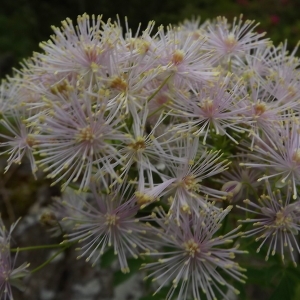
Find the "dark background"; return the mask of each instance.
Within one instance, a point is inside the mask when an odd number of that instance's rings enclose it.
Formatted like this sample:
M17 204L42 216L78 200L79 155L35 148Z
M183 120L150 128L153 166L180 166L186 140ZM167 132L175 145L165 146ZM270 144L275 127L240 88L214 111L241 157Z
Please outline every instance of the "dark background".
M295 46L300 36L300 23L299 12L300 0L216 0L151 0L147 1L137 0L54 0L4 0L1 5L0 14L0 78L10 72L12 66L17 67L20 60L31 55L33 51L39 51L39 42L47 40L52 32L50 25L60 26L60 22L68 17L75 21L77 16L85 12L89 14L102 14L105 21L109 18L114 19L118 13L122 21L127 15L131 29L136 29L140 21L145 27L149 20L155 20L157 27L161 24L167 25L171 23L175 24L193 16L201 16L201 20L212 19L219 15L225 15L231 22L234 16L244 15L244 19L254 19L262 24L256 30L261 31L266 31L276 45L288 38L290 50Z

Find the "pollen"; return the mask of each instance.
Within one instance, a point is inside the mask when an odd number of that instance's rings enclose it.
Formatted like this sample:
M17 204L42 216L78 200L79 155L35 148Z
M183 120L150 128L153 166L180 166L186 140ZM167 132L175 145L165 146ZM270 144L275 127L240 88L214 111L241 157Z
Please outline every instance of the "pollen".
M232 51L235 46L236 46L237 42L237 41L233 33L231 33L226 37L228 38L225 38L224 42L228 50L228 52Z
M96 62L98 58L102 51L98 48L100 47L90 46L85 46L84 49L84 51L89 62Z
M187 205L182 205L181 208L181 210L185 213L191 214L191 211L189 205L185 204Z
M200 106L200 107L206 115L211 116L212 116L215 110L214 104L213 100L207 98L202 101L201 102L199 106Z
M288 88L289 95L293 97L294 96L296 95L297 91L293 86L289 85Z
M190 256L194 258L197 253L200 253L200 249L199 244L194 241L194 239L191 239L187 241L188 242L183 243L183 247L185 248L186 253Z
M55 85L50 87L50 92L55 95L59 94L63 94L68 92L70 90L70 86L68 82L66 80L64 81L59 83Z
M150 48L150 42L144 40L139 38L134 38L136 39L130 39L129 43L131 43L127 47L129 50L133 48L135 48L139 54L143 55L147 53Z
M254 111L256 116L260 116L261 115L265 112L266 112L267 108L265 103L258 103L254 105Z
M132 149L137 152L145 149L146 147L145 141L143 137L137 137L134 143L129 144L128 147Z
M172 61L173 64L176 65L180 64L183 61L184 57L184 52L181 50L175 50L173 54Z
M26 139L26 142L29 147L33 147L36 143L36 141L32 135L28 135Z
M293 221L291 216L290 215L285 213L283 209L276 213L275 226L277 227L286 228L290 227L290 225L292 222Z
M106 221L105 223L110 226L115 226L120 218L117 215L113 214L108 214L108 212L105 216Z
M88 142L92 143L93 142L95 138L95 134L93 132L92 128L89 126L87 126L87 127L79 129L79 131L76 136L76 140L79 142Z
M197 191L199 188L199 184L197 184L197 182L194 176L193 175L189 175L189 176L184 177L181 182L180 185L184 187L186 190L193 191Z
M300 163L300 148L297 148L299 149L295 150L294 154L292 156L292 160L298 164Z
M138 192L138 190L135 194L137 200L137 204L143 207L144 206L153 202L155 199L154 197L141 192Z
M116 89L120 91L126 91L127 87L128 87L127 82L121 77L115 77L112 81L110 85L110 87Z

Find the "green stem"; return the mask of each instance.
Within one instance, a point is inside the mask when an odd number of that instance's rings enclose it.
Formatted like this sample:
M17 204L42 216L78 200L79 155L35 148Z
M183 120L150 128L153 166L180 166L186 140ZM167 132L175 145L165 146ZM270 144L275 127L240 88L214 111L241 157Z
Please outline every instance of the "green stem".
M32 274L38 271L48 264L57 256L61 253L67 248L68 248L69 244L68 246L66 246L61 249L52 256L46 261L42 264L30 272L32 273Z
M230 73L232 72L232 62L230 57L228 68Z
M224 235L226 230L226 228L228 221L228 216L230 215L227 214L224 219L222 225L221 231L221 235Z
M165 107L163 106L165 105L161 105L161 106L150 114L148 116L149 118L156 114L158 112Z
M42 245L26 247L18 248L13 248L9 250L12 252L26 251L31 250L45 249L54 248L59 248L63 247L66 248L66 245L68 245L68 246L72 244L54 244L51 245Z
M162 83L156 91L147 99L147 103L151 101L149 100L152 100L158 93L167 82L169 79L173 74L170 74Z
M248 190L247 191L249 191L249 188L251 190L254 195L255 198L258 199L259 199L259 196L257 192L253 187L252 185L247 182L242 182L242 184L247 186Z

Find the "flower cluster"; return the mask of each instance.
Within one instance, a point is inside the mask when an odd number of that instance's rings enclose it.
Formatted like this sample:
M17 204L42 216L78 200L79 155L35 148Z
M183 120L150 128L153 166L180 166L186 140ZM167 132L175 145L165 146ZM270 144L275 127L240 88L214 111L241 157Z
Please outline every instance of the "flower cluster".
M0 146L7 159L6 171L15 163L29 159L33 175L43 170L54 186L60 184L63 194L48 210L54 235L64 234L63 246L79 242L80 255L95 265L110 246L118 258L120 269L125 273L129 272L128 256L136 258L141 255L147 259L143 266L158 283L157 293L165 286L169 287L167 298L187 299L191 296L195 299L228 299L228 291L238 292L231 283L232 279L243 282L247 279L234 254L244 254L241 238L260 234L257 238L269 244L268 256L278 251L284 260L285 247L288 247L292 261L296 264L293 247L300 251L295 237L299 230L300 215L298 200L300 177L300 129L299 125L300 97L300 60L295 56L297 48L289 55L286 43L275 46L261 33L254 32L257 25L254 21L243 21L242 16L229 24L226 18L220 18L200 25L199 21L187 21L177 26L161 27L153 34L154 23L150 21L144 31L133 34L126 23L126 30L122 30L121 22L103 22L101 17L83 15L78 17L76 27L70 19L63 21L61 28L53 27L54 32L50 40L40 44L43 51L24 61L20 70L2 82L0 89ZM256 210L240 207L248 213L259 215L245 219L241 211L226 204L242 201ZM237 218L243 223L254 222L255 229L242 233L236 223ZM5 278L4 289L11 300L11 291ZM229 225L218 232L224 220L230 219Z

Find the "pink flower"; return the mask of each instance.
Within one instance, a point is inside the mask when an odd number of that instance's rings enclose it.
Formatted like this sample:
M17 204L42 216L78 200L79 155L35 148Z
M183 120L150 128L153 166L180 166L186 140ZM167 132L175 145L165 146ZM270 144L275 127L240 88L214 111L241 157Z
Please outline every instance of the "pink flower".
M176 82L179 78L185 82L187 86L197 83L205 82L213 80L220 73L212 68L212 57L211 53L207 51L205 36L194 38L193 34L188 34L184 27L183 31L176 28L168 27L166 33L162 25L155 36L159 37L155 60L162 66L163 66L168 74L172 74L172 79Z
M18 222L18 221L11 226L8 233L6 229L1 218L0 219L0 298L4 300L14 300L11 286L15 286L19 288L23 288L21 279L26 276L29 272L27 269L29 265L25 263L19 266L20 267L15 267L17 256L17 254L13 260L10 253L10 248L11 234Z
M120 29L108 24L105 31L100 29L103 23L99 15L96 20L94 14L91 19L86 13L78 17L76 28L70 19L63 21L61 29L52 26L55 33L49 41L41 43L40 46L46 52L43 54L38 54L38 58L46 64L36 67L36 69L42 71L53 74L63 73L66 78L70 75L77 79L82 79L87 87L92 84L97 76L102 75L105 77L109 63L110 53L114 50L114 45L121 33Z
M35 176L37 169L36 161L33 155L33 146L36 146L38 142L35 136L35 127L30 125L27 118L30 118L31 114L23 105L15 105L10 108L3 117L0 121L1 125L5 128L5 134L0 132L0 136L4 142L0 142L0 147L2 147L6 150L0 152L0 154L8 154L7 165L5 169L5 173L10 168L13 163L20 164L25 156L29 159L32 172Z
M227 191L226 199L230 202L237 202L245 199L247 195L255 193L258 188L263 183L256 180L261 177L262 171L258 169L253 169L244 167L239 164L244 163L248 161L247 158L247 153L241 153L232 157L233 162L232 163L227 170L222 173L220 179L216 179L223 184L221 191Z
M228 214L232 207L229 207L224 210L216 211L214 207L210 205L207 210L202 210L198 216L194 213L181 215L180 226L173 220L168 220L166 213L161 208L157 209L153 219L160 227L152 227L152 231L157 233L159 240L152 240L155 244L167 248L156 252L148 252L144 254L153 258L158 257L157 261L144 264L142 269L149 269L150 273L146 278L151 277L158 282L159 287L154 294L166 285L172 282L172 286L167 294L166 299L174 299L175 290L178 288L177 300L196 299L201 299L199 288L206 294L207 299L211 300L216 298L215 289L226 299L228 299L221 286L224 286L229 289L238 294L239 293L232 285L227 282L219 272L221 270L240 282L244 282L245 276L240 272L244 271L233 259L236 254L245 252L237 250L237 246L229 248L224 246L225 244L232 243L234 238L241 236L238 232L239 227L222 236L218 236L217 232L221 225L222 220Z
M300 133L299 125L296 120L292 120L288 121L285 121L280 129L274 129L273 134L261 138L255 135L256 140L256 144L249 156L252 161L250 162L241 163L240 165L255 168L259 168L267 172L264 175L258 179L259 181L272 178L276 182L276 186L280 187L284 185L289 181L291 182L293 193L293 199L297 199L297 186L300 181Z
M225 159L222 160L222 154L218 151L209 151L200 147L198 138L189 138L181 138L173 147L170 147L170 152L177 161L170 160L166 165L167 170L170 175L165 177L172 179L174 181L167 188L168 194L169 211L168 213L171 218L175 218L179 222L181 214L194 212L195 214L199 214L199 209L205 209L207 205L207 198L210 197L214 199L224 197L226 193L220 191L206 186L205 179L209 178L213 180L214 176L222 172L228 168L228 161ZM179 158L175 158L177 154Z
M232 25L228 23L227 19L224 17L218 17L214 23L208 24L207 29L208 30L207 37L207 45L208 49L216 51L217 56L216 54L215 58L221 59L225 58L227 62L230 58L235 57L244 56L246 51L250 49L254 49L260 45L266 43L268 39L259 39L265 35L265 33L258 34L252 30L259 25L257 24L253 26L254 21L247 20L243 22L241 14L240 19L234 18Z
M121 164L120 157L117 145L107 141L114 141L119 140L121 145L125 138L123 133L118 129L123 126L118 118L116 121L109 113L106 113L106 101L98 94L94 94L87 91L81 91L75 90L65 94L58 94L51 103L50 110L46 115L39 118L39 127L40 133L36 136L38 143L36 154L40 154L41 158L38 163L41 167L45 167L44 171L51 171L47 176L50 178L55 178L54 184L64 179L63 189L71 182L79 181L79 189L82 190L87 188L96 172L100 170L102 175L96 178L105 184L104 174L109 173L117 179L119 177L114 170L114 166Z
M142 108L139 112L135 109L132 110L132 122L131 128L127 128L128 134L126 134L127 144L119 151L122 156L122 160L124 165L121 169L122 173L119 177L124 177L133 166L135 166L139 174L147 171L149 178L152 178L152 173L160 173L157 166L161 161L163 163L171 157L164 151L164 146L174 140L174 136L169 142L166 138L167 133L165 132L157 134L159 127L167 116L161 114L147 133L148 106L144 104Z
M253 208L248 208L236 206L246 211L253 213L258 216L255 218L249 218L239 221L245 223L253 223L254 229L248 230L243 237L249 237L255 235L257 236L256 241L263 240L257 250L258 253L262 247L268 240L269 244L266 260L268 260L270 254L273 255L277 252L281 253L282 262L285 258L285 249L287 249L294 264L296 267L296 262L294 254L294 246L300 254L300 249L298 245L298 242L295 236L298 235L300 228L300 200L290 204L290 201L292 190L290 184L286 187L286 193L282 194L280 190L272 191L269 181L266 181L267 193L260 196L257 204L247 199L243 201L247 206Z
M98 189L92 186L92 199L84 201L82 207L75 206L71 203L65 202L65 205L74 210L74 215L66 217L65 220L70 220L76 223L73 229L73 232L66 235L68 241L77 241L83 245L78 250L82 251L79 257L87 256L87 261L92 260L93 264L97 262L102 254L110 247L113 247L115 253L118 257L122 272L126 273L130 271L127 262L127 255L137 258L141 249L145 251L148 247L145 237L146 231L145 225L136 217L139 207L135 202L135 198L127 199L125 195L128 191L129 186L124 186L118 190L114 190L111 194L107 195L99 193Z
M239 102L239 106L246 108L243 113L246 120L245 125L247 125L252 136L251 145L250 147L252 150L256 134L261 137L264 136L273 137L273 135L275 128L279 129L283 118L290 119L294 113L292 109L296 109L298 102L296 101L289 101L289 93L285 92L280 86L279 80L275 85L271 79L267 79L263 84L254 78L248 83L247 88L244 92L245 97L243 101Z
M173 101L170 106L174 111L169 114L180 117L181 122L173 126L175 132L182 133L191 132L193 135L203 137L203 144L205 144L207 139L212 131L219 135L225 135L233 141L238 144L235 134L241 133L245 132L245 126L241 125L250 119L243 116L247 109L245 105L239 105L246 97L242 92L242 86L240 81L236 81L233 75L227 74L226 77L220 76L217 82L206 86L199 85L192 90L190 95L180 94L174 96ZM187 118L187 121L182 120L182 118Z

